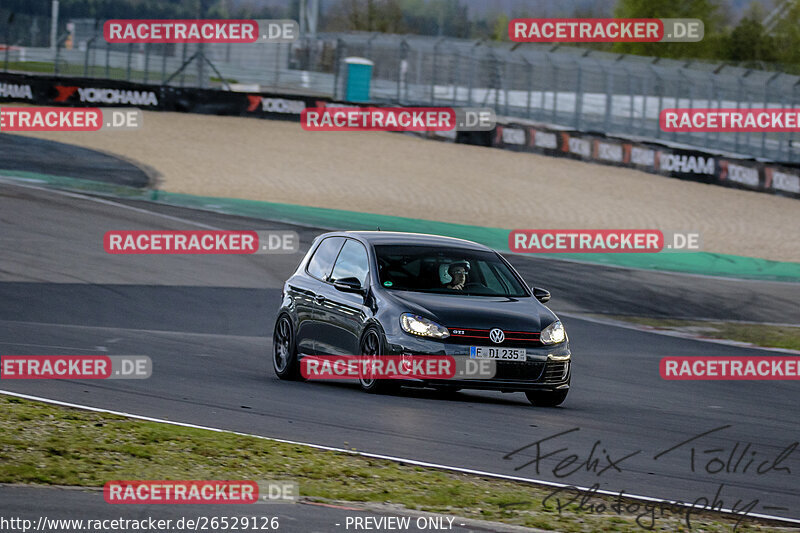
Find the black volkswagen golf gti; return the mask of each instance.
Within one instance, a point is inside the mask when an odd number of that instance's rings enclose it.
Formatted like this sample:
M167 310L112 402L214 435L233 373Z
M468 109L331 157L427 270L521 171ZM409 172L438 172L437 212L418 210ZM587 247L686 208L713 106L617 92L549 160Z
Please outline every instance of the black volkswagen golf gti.
M525 392L532 405L553 406L561 404L567 396L571 379L569 342L563 326L556 315L543 304L551 297L546 290L530 287L500 254L483 245L460 239L423 234L367 231L326 233L317 237L297 269L285 283L273 335L273 367L280 379L301 379L299 359L308 355L448 355L496 359L495 375L491 379L403 380L402 385L431 386L445 390L476 389ZM399 384L398 380L360 378L361 387L368 392L383 392Z

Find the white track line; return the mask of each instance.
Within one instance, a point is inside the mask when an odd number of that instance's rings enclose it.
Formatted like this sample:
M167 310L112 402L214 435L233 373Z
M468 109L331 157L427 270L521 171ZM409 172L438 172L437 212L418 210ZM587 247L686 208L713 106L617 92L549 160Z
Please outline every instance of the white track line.
M11 178L11 182L7 176L0 176L0 181L7 184L65 196L90 201L149 215L152 215L166 219L211 230L223 230L220 228L183 218L147 210L101 198L63 190L32 185L28 183L19 183L16 178Z
M697 336L687 333L679 331L659 329L648 326L640 325L617 320L594 317L572 312L558 312L557 315L608 326L665 336L735 347L789 354L794 355L800 355L800 350L771 347L763 347L744 342L731 340ZM705 320L704 318L703 322L709 322L715 320ZM790 327L798 327L794 323ZM723 319L718 322L726 322Z
M120 416L139 420L166 424L183 427L256 438L281 443L308 447L321 450L342 453L350 455L386 460L406 464L498 479L541 485L557 488L565 488L570 487L583 491L591 490L586 487L495 473L386 455L352 450L316 444L288 440L181 422L168 420L105 409L19 393L11 391L0 390L0 394L67 407ZM796 524L800 524L800 519L787 518L756 513L748 513L744 516ZM663 501L673 502L673 500L624 493L624 498L659 503ZM741 517L742 513L727 509L717 509L713 511ZM604 490L595 490L596 493L611 496L618 496L619 492ZM695 507L685 503L682 507L693 508ZM697 507L700 512L708 510Z
M710 279L740 283L754 282L761 283L797 284L799 282L794 281L780 280L770 280L707 274L671 270L651 269L639 267L602 263L562 257L553 257L554 253L549 255L534 253L507 251L502 253L516 256L520 256L560 262L571 263L587 266L594 266L613 269L617 269L647 272L658 274L682 276L695 277L705 279Z

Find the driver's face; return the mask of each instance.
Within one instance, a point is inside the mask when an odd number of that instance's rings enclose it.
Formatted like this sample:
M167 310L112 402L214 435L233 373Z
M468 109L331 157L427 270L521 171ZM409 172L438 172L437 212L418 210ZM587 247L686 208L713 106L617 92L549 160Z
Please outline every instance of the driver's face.
M454 281L458 283L464 281L466 276L466 270L462 268L457 268L453 270L452 275Z

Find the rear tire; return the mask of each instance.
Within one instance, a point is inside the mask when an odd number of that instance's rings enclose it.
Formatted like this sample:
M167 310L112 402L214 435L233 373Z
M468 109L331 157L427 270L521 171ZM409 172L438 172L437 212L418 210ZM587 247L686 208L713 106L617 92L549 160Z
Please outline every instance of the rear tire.
M563 403L568 395L569 389L563 389L565 390L547 391L529 391L525 392L526 396L532 405L540 407L554 407Z
M301 375L292 323L288 316L284 314L280 316L276 322L275 329L273 333L273 355L272 360L274 370L279 379L297 381L303 379Z
M360 348L361 355L379 357L385 353L385 343L382 335L378 329L374 327L370 327L365 332L361 339ZM396 380L391 380L371 379L364 377L358 379L362 390L368 393L375 394L387 394L395 391L399 386Z

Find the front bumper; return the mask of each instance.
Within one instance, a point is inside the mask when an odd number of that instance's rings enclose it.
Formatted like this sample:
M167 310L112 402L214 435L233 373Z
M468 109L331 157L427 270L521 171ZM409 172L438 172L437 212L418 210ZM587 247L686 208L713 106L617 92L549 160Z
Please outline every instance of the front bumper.
M526 361L515 362L497 360L495 377L488 379L407 380L409 384L427 385L442 388L458 388L506 391L549 391L569 389L571 377L571 354L568 340L556 345L532 347L526 347ZM387 337L387 355L446 355L468 357L470 352L470 345L452 344L422 338L403 333Z

